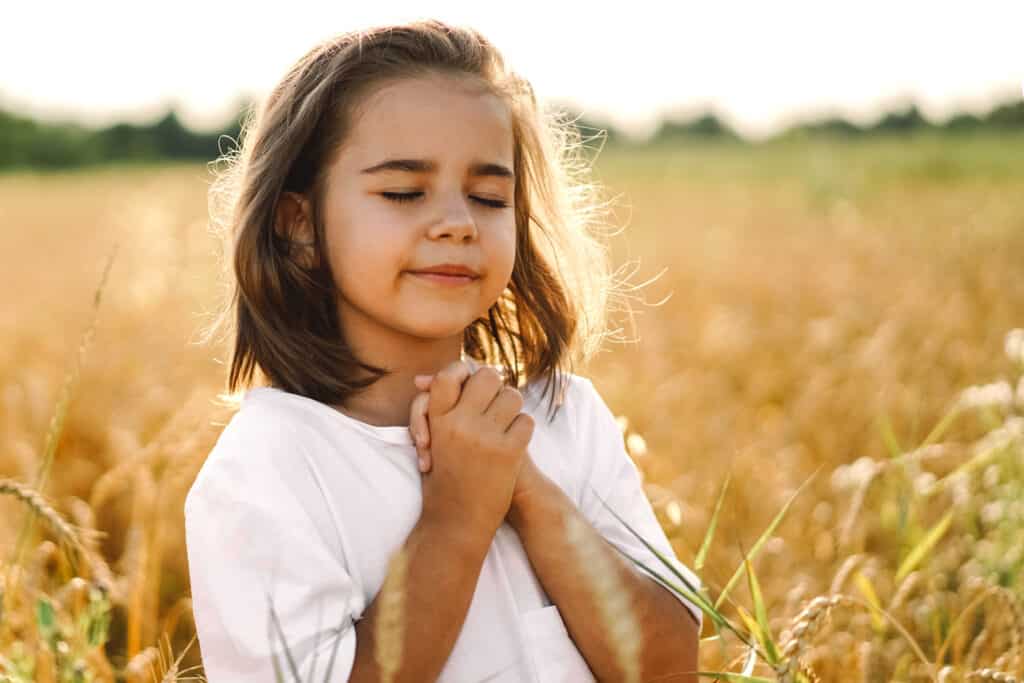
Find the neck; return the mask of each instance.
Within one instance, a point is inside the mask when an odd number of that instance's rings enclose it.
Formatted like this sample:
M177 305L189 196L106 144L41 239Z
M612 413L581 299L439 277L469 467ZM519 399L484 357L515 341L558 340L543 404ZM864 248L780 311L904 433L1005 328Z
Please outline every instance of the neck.
M389 336L375 335L371 343L348 334L348 341L357 357L364 362L391 371L367 388L347 399L342 405L333 407L359 420L377 426L409 426L411 402L419 391L414 384L414 376L433 374L461 358L463 338L461 333L457 336L441 339L423 339L403 335Z

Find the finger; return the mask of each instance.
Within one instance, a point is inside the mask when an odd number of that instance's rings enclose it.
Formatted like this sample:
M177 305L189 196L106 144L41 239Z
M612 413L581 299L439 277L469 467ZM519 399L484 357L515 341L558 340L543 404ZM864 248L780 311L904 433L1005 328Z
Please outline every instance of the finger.
M491 403L502 389L503 385L501 377L493 368L485 366L479 368L468 380L463 388L462 394L458 401L459 405L465 404L469 410L478 414L482 414L486 412Z
M453 409L458 401L465 381L470 377L471 371L468 365L462 361L455 361L444 368L435 375L432 381L428 408L429 414L442 415Z
M426 392L422 392L415 396L410 405L410 420L409 427L410 433L418 449L423 447L429 444L429 425L427 413L429 402L430 394Z
M428 375L416 375L414 378L414 383L416 387L422 391L427 391L431 385L434 374Z
M410 407L410 432L416 448L418 468L422 472L428 472L431 468L431 464L428 445L430 440L429 425L427 414L427 410L429 399L429 393L424 392L417 395L413 400Z
M512 421L521 410L523 406L523 397L519 391L509 386L504 386L488 408L485 414L489 417L504 431L510 426Z
M505 433L505 437L512 443L518 445L524 445L528 444L532 436L534 427L534 420L528 413L519 413L515 418Z
M417 446L415 447L416 453L416 460L419 471L424 472L428 469L427 458L427 448L422 448Z

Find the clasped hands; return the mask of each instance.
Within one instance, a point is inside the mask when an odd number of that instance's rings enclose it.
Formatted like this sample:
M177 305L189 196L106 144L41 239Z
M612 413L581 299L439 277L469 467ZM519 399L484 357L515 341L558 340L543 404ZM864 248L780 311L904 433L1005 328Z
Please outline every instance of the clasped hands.
M410 404L410 420L409 429L416 448L419 471L424 475L429 474L432 468L431 439L429 421L429 400L436 375L415 375L414 383L419 392ZM538 469L529 454L527 453L516 481L509 512L506 516L507 520L522 511L528 502L539 494L543 496L543 488L554 483ZM453 363L443 370L447 377L455 380L459 395L466 381L476 371L497 372L493 369L484 367L474 370L468 362L460 360ZM458 399L457 395L452 407Z

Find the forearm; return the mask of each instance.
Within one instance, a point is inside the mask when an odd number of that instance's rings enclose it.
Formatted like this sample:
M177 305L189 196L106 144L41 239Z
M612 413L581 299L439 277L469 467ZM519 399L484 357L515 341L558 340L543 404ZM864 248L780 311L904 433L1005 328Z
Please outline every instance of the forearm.
M620 584L630 597L640 629L641 680L648 681L656 678L663 681L696 682L697 652L699 637L693 616L685 606L614 548L593 528L559 487L552 484L510 513L509 520L519 535L534 570L549 597L558 607L570 635L597 679L603 681L622 680L623 672L616 661L613 644L601 619L599 606L565 533L567 518L575 516L610 566L614 567Z
M490 542L483 539L453 535L448 527L421 518L411 532L404 545L408 558L404 603L404 630L401 663L394 682L436 680L452 650L463 625ZM356 624L357 646L349 682L376 682L382 678L375 657L379 601L375 598Z

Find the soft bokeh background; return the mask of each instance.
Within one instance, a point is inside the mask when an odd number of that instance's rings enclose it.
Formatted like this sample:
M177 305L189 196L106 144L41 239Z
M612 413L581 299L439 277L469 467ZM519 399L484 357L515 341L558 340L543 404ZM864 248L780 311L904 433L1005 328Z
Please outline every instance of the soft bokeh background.
M993 4L970 15L935 17L936 31L920 31L921 16L900 8L885 18L869 4L844 29L848 10L790 3L774 16L727 17L710 8L673 17L692 40L672 41L660 8L631 6L630 15L528 15L519 26L542 26L551 40L524 39L501 15L453 6L439 18L476 25L494 38L546 98L583 114L584 134L607 130L607 144L591 141L595 177L617 198L611 254L640 288L633 323L620 316L629 344L608 344L584 372L619 416L653 504L682 561L698 567L714 601L750 552L774 642L826 680L955 680L988 667L1021 676L1022 593L1024 348L1024 305L1024 107L1020 101L1021 65L1005 54L1019 6ZM333 22L274 30L245 15L223 59L207 50L168 59L166 38L209 45L217 34L197 11L192 22L148 39L95 22L96 31L65 34L75 61L20 60L0 78L0 165L0 479L33 487L76 526L100 530L86 578L102 577L108 562L112 588L103 641L80 624L101 622L102 602L75 573L42 523L14 562L27 509L22 494L0 496L0 545L5 575L0 671L16 680L47 680L45 671L87 670L91 680L147 680L161 642L177 656L192 638L182 524L183 495L231 412L216 399L224 384L226 345L198 343L219 296L218 243L208 231L207 195L218 132L232 133L240 97L256 97ZM739 670L744 648L729 634L702 644L702 668ZM740 626L757 605L744 577L723 601L724 615ZM829 626L801 609L814 597L832 593L861 601L836 604ZM404 16L331 14L336 31ZM762 536L791 496L806 483L778 525ZM11 50L41 48L23 35ZM199 664L194 643L180 666ZM730 481L717 517L714 506L727 476ZM145 88L125 88L134 68ZM592 30L568 32L577 19ZM713 526L706 556L698 553Z

